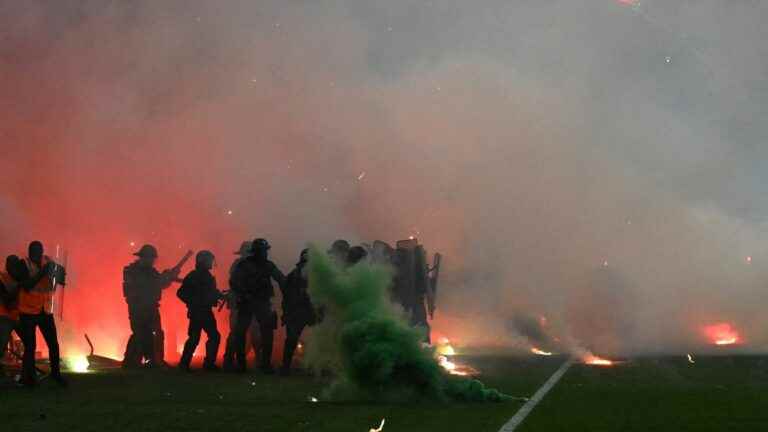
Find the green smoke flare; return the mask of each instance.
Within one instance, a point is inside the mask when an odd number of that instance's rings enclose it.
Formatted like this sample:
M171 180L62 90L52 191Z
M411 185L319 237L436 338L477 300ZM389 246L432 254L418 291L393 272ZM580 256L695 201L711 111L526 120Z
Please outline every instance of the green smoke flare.
M506 401L509 397L486 387L477 380L450 376L444 372L435 359L432 350L422 347L423 334L406 323L389 300L388 289L391 279L391 270L382 266L360 264L345 270L335 265L330 258L315 248L311 248L309 265L309 288L313 301L326 307L325 320L313 330L306 357L307 364L315 370L331 370L337 379L324 396L333 399L352 398L356 399L399 400L422 397L468 401Z

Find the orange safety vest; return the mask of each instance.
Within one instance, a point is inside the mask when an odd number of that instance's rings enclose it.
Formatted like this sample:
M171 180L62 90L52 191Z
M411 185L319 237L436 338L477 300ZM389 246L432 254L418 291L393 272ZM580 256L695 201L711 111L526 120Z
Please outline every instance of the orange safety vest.
M9 318L14 321L17 321L19 317L19 312L16 306L15 301L12 305L7 305L0 301L0 317ZM0 281L7 287L16 283L10 276L10 275L4 272L0 272Z
M19 296L18 308L21 314L35 315L41 313L52 314L54 286L50 276L45 276L30 290L20 289ZM31 277L36 277L49 261L48 257L43 257L42 262L42 267L38 267L33 261L28 258L24 259Z

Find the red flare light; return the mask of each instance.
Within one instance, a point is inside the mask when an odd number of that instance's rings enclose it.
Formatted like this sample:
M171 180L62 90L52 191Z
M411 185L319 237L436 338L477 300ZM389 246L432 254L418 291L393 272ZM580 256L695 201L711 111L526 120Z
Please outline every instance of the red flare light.
M714 324L708 325L703 328L703 332L709 342L714 345L723 346L733 345L741 343L742 339L737 330L729 323L718 323Z

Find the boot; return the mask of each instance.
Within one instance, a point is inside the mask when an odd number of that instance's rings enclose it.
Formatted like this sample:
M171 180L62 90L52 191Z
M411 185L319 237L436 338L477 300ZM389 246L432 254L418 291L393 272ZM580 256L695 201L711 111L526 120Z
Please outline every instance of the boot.
M280 371L281 375L286 376L290 375L291 368L293 355L295 350L295 345L294 345L288 341L286 341L283 354L283 361L282 366Z

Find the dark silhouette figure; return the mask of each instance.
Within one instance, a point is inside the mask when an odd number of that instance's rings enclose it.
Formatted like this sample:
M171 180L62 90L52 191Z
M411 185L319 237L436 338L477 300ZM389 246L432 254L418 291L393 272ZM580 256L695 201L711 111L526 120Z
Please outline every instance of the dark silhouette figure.
M284 376L290 374L291 363L301 335L305 327L313 325L318 321L308 291L308 249L303 249L300 255L300 259L295 268L288 274L283 292L282 308L283 312L282 323L286 328L286 335L281 372Z
M226 294L226 304L229 310L229 332L226 341L223 366L225 371L234 371L235 342L234 339L237 316L237 297L230 285L230 289ZM233 253L239 257L231 264L229 271L230 278L238 264L245 259L251 254L253 242L249 240L242 243L238 251ZM249 340L254 351L258 350L260 336L258 327L253 320L252 324L247 332L247 340Z
M368 255L368 253L364 247L360 246L355 246L350 248L345 261L347 266L350 267L366 259Z
M268 258L268 252L271 247L266 240L261 238L254 240L252 247L252 254L237 265L230 278L230 286L237 298L237 314L234 335L236 371L246 372L245 340L247 331L254 318L259 324L261 344L259 351L260 363L263 372L269 374L275 373L271 363L274 331L277 327L277 316L272 307L271 300L274 295L272 280L276 281L282 291L285 284L285 278L282 272Z
M23 275L26 268L20 258L14 255L9 255L6 260L5 271L0 271L0 359L4 358L7 346L10 340L11 332L15 332L21 339L21 331L19 325L18 296L20 287L19 280L26 276L19 276L19 273ZM19 270L21 265L24 270Z
M143 360L150 367L164 365L164 339L159 308L163 290L167 288L174 282L180 282L178 275L185 260L175 267L161 273L154 266L158 257L157 249L151 245L144 245L135 255L138 259L123 269L123 291L128 307L130 325L132 333L127 344L123 362L123 368L141 367Z
M196 257L196 267L184 279L181 286L177 292L177 296L186 304L188 311L187 315L189 319L188 338L184 347L179 365L180 369L188 371L193 354L200 341L201 331L205 331L207 336L206 351L204 362L204 370L217 370L215 363L221 338L217 329L216 320L212 310L223 299L223 295L217 288L216 281L211 272L215 259L214 255L209 251L200 251Z
M346 262L348 254L350 249L350 245L348 241L341 239L337 239L339 240L334 241L331 247L328 251L328 254L337 265L342 266Z

